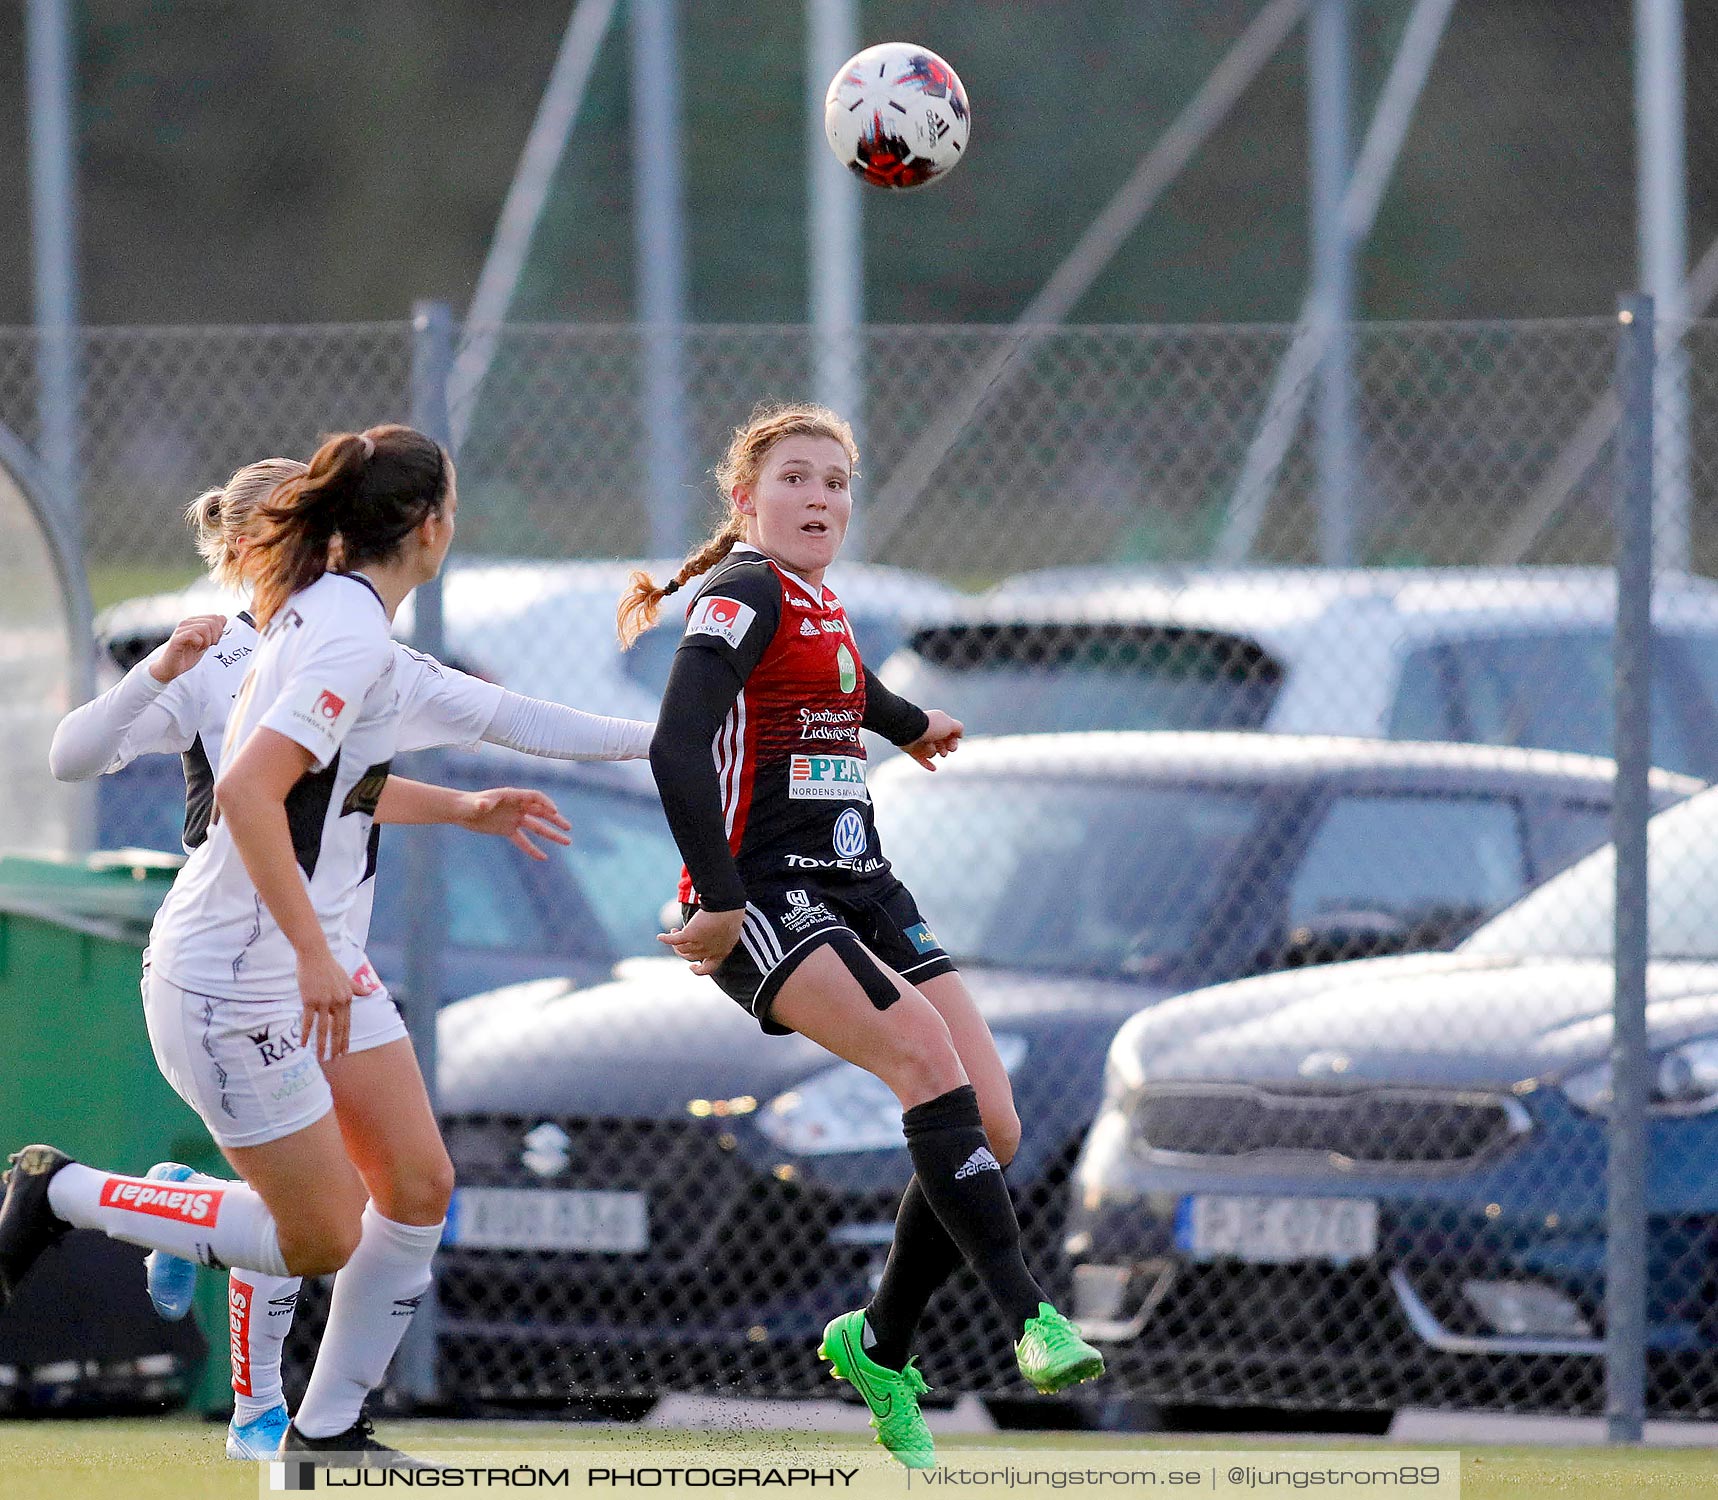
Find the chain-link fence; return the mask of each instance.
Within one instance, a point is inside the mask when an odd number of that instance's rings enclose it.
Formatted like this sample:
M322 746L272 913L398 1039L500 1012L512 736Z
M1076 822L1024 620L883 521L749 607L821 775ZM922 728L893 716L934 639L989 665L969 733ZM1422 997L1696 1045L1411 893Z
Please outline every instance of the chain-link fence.
M1238 1407L1364 1430L1404 1405L1593 1410L1623 1298L1607 1303L1613 960L1613 681L1638 683L1653 762L1652 960L1646 975L1645 1358L1652 1409L1709 1416L1718 1405L1718 1109L1717 824L1701 786L1718 778L1718 475L1705 417L1718 399L1714 327L1687 331L1689 417L1657 478L1661 517L1685 514L1693 569L1660 568L1652 595L1650 671L1617 649L1618 346L1631 327L1611 320L1354 329L1355 444L1338 484L1312 421L1320 346L1289 328L869 328L860 341L862 463L853 548L832 573L863 655L900 693L961 716L973 738L934 778L887 754L869 777L880 840L989 1021L1025 1130L1009 1175L1033 1267L1106 1349L1112 1374L1080 1402L1032 1399L1012 1369L1011 1336L963 1274L934 1300L916 1347L938 1393L979 1392L1000 1420L1221 1422ZM821 1393L820 1330L874 1289L909 1166L891 1093L798 1037L773 1038L653 942L679 861L643 771L546 768L498 757L446 766L471 783L539 780L572 812L575 845L540 881L446 840L440 950L439 1101L461 1188L438 1272L431 1384L444 1400L644 1407L665 1390ZM501 329L482 387L459 395L460 558L443 588L445 654L501 683L596 711L650 717L678 635L667 624L622 658L610 625L626 569L674 517L699 530L714 489L699 479L756 400L805 394L825 355L800 328L685 329L667 387L650 374L662 347L630 328ZM87 332L80 481L89 571L116 667L162 639L188 600L136 598L194 573L177 515L189 495L255 457L308 453L320 432L409 414L413 330L399 327ZM130 842L174 787L140 767L109 780L103 829ZM32 437L32 343L0 334L0 420ZM401 982L414 892L388 849L376 939ZM295 1348L312 1347L311 1295Z

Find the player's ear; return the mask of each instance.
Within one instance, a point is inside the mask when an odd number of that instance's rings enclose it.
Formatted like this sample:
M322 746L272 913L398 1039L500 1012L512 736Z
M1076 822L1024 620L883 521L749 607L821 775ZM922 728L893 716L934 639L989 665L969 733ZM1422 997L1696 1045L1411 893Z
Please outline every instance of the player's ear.
M742 486L736 486L732 493L734 508L742 515L752 516L756 515L755 504L751 494L748 489Z

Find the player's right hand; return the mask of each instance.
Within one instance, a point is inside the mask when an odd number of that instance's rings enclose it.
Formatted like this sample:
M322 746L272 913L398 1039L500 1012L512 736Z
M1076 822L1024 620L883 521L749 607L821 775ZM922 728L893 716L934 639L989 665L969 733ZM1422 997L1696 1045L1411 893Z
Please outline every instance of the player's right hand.
M693 974L709 975L718 967L738 943L746 912L742 908L718 913L699 909L684 926L675 931L659 935L658 940L671 948L681 957L691 962Z
M301 1031L302 1044L311 1055L323 1061L344 1055L348 1048L350 1033L350 1013L354 990L352 978L323 943L319 951L298 954L297 979L304 1007Z
M192 668L220 639L226 627L226 616L219 614L190 616L179 622L165 645L150 663L149 672L162 684L168 683Z

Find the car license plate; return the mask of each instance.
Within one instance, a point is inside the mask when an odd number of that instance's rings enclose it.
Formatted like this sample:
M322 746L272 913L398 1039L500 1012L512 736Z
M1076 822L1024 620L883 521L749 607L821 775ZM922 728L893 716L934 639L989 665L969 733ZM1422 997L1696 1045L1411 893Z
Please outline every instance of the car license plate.
M645 1193L622 1191L489 1188L461 1188L456 1190L444 1242L464 1248L589 1251L622 1254L640 1254L648 1248L647 1199Z
M1198 1259L1229 1257L1256 1264L1278 1264L1307 1261L1343 1263L1376 1254L1378 1243L1378 1204L1372 1200L1283 1196L1200 1195L1182 1198L1176 1217L1175 1236L1176 1247Z

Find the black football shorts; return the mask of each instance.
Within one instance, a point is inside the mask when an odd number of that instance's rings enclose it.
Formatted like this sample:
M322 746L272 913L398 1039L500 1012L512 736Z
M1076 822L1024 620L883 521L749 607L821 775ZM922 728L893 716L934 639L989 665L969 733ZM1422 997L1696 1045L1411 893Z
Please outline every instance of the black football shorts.
M790 1029L775 1022L769 1013L777 992L806 956L844 932L851 935L885 965L912 984L954 970L956 966L925 923L909 890L890 875L884 882L858 889L830 888L810 879L751 883L740 941L712 976L725 993L749 1012L769 1035L789 1034ZM698 908L683 905L687 920Z

